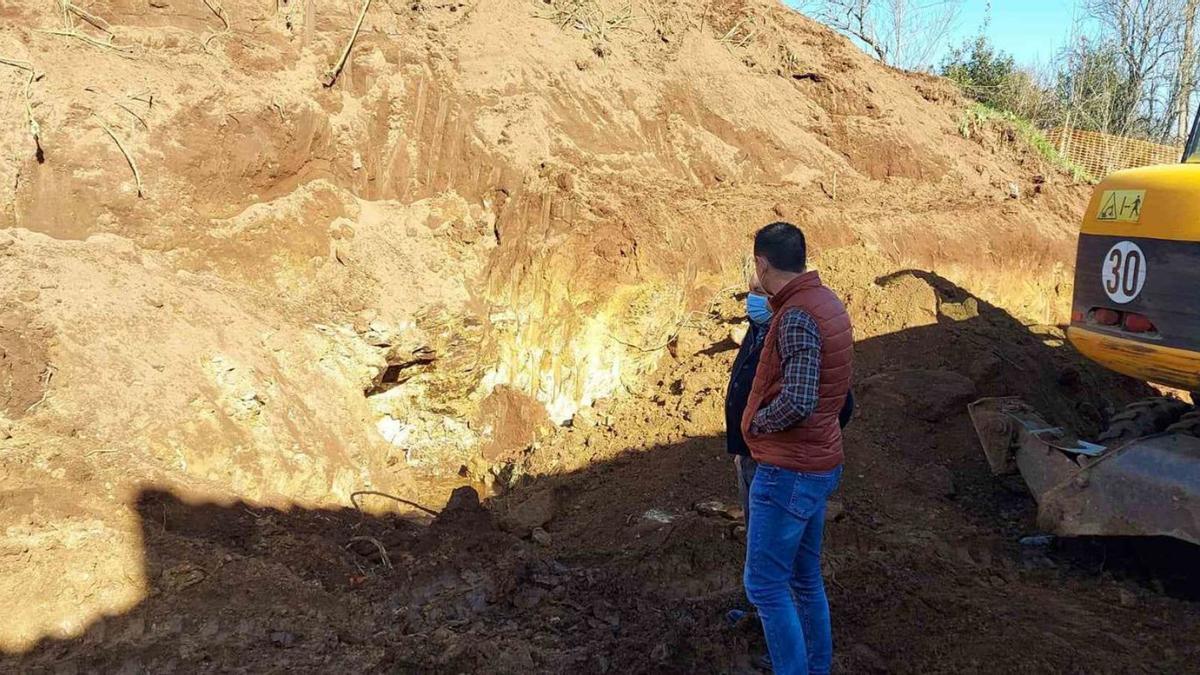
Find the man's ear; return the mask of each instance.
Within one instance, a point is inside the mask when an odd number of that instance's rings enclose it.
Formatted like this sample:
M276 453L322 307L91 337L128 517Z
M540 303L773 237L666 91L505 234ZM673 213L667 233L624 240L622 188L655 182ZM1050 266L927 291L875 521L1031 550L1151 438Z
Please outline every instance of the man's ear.
M775 292L768 288L767 283L773 283L774 278L773 273L777 270L769 261L765 256L760 256L756 255L755 258L756 275L763 293L769 297L773 296Z
M770 264L766 258L767 257L755 255L754 258L756 277L760 284L761 284L763 278L771 268Z

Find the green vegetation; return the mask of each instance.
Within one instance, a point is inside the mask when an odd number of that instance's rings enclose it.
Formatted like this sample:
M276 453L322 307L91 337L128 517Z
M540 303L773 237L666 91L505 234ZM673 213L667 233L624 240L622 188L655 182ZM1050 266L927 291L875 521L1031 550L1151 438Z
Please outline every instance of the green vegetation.
M1045 94L1030 75L1019 68L1012 56L995 49L985 37L979 36L972 41L952 50L942 64L942 74L956 83L970 97L994 109L1016 112L1027 118L1034 118L1035 108L1042 107Z
M1119 89L1116 73L1120 65L1112 58L1110 46L1082 42L1073 56L1065 60L1066 66L1049 77L1042 77L1017 65L1013 57L997 49L982 35L952 50L941 66L942 74L956 83L968 97L977 102L962 114L959 131L964 137L973 138L987 124L1001 124L1011 130L1011 137L1027 144L1049 163L1072 174L1078 180L1094 180L1082 168L1063 157L1044 135L1042 130L1060 127L1076 128L1112 133L1113 108L1120 103L1107 93Z
M1096 180L1080 167L1062 156L1039 129L1030 121L1021 117L1010 111L1002 111L982 103L975 103L964 112L959 122L959 132L966 139L976 138L982 130L989 125L996 124L1006 127L1012 131L1012 136L1026 144L1053 166L1070 173L1075 180L1092 182Z

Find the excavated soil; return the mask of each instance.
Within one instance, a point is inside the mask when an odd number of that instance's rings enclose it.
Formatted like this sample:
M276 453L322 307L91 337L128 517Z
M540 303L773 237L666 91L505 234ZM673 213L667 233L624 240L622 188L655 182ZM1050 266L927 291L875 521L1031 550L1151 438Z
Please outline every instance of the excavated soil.
M734 349L727 332L741 314L732 295L696 322L687 350L681 341L643 388L629 397L597 406L571 426L551 433L503 495L480 501L472 487L459 488L436 517L370 517L354 510L269 509L249 504L195 503L156 489L143 491L136 502L145 557L139 571L150 590L132 610L93 624L79 637L46 641L8 663L21 672L277 672L750 672L764 646L753 622L727 626L724 611L746 605L739 588L743 546L736 511L703 503L736 504L732 467L719 436L703 431L720 425L722 388ZM1021 547L1016 539L1034 531L1030 496L989 476L955 387L924 388L906 373L974 389L969 395L1019 394L1031 400L1074 397L1083 412L1107 403L1094 392L1104 385L1131 397L1142 392L1078 361L1053 327L1032 330L937 275L905 272L881 286L863 310L923 316L920 324L863 340L859 343L859 412L847 432L848 471L828 524L826 570L835 626L837 672L1189 672L1195 668L1198 647L1178 638L1200 628L1193 599L1175 590L1162 566L1132 556L1116 542L1045 548ZM398 497L442 501L446 493L428 490ZM1187 555L1188 550L1142 548L1141 555ZM922 406L897 404L911 395L921 397ZM917 290L930 304L910 305Z
M1094 435L1121 405L1151 390L1086 364L1064 340L1076 224L1089 190L1047 164L1000 121L972 123L956 90L938 79L882 68L829 30L768 0L643 2L510 0L474 3L374 0L336 80L331 75L365 4L346 0L100 0L62 4L0 0L0 605L0 670L15 672L751 672L764 644L752 621L726 626L725 610L745 605L740 588L742 529L722 433L724 388L742 322L743 260L754 228L784 218L806 228L820 273L845 299L856 326L858 414L847 432L847 472L828 526L826 561L840 672L1193 672L1200 660L1193 549L1160 542L1081 541L1022 547L1034 527L1034 505L1024 488L990 476L964 410L976 396L1021 395L1053 421Z

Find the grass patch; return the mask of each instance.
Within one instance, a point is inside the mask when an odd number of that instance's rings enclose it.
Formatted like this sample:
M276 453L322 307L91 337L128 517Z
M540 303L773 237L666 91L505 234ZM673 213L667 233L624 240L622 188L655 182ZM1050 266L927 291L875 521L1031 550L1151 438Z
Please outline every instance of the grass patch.
M1050 164L1070 174L1076 181L1093 183L1097 180L1081 167L1064 157L1033 123L1010 112L998 110L981 103L975 103L964 112L959 122L959 131L962 136L969 139L976 138L982 130L991 124L999 124L1011 130L1014 137L1025 143Z

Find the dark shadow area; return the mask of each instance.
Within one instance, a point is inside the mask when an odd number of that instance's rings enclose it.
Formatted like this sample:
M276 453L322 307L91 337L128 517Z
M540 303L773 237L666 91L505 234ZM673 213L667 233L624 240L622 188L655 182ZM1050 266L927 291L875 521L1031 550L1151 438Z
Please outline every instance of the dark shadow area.
M717 356L726 352L736 352L740 345L739 343L734 341L731 337L727 338L714 344L708 348L699 353L706 356Z
M1108 575L1134 583L1147 591L1190 602L1200 602L1200 547L1169 537L1082 537L1058 539L1053 543L1053 555L1085 574Z
M131 611L96 622L74 640L47 639L28 653L0 658L3 672L109 673L246 672L751 673L763 645L755 625L726 626L725 610L741 606L742 525L732 510L697 506L702 502L736 503L733 470L720 435L671 432L669 440L638 440L622 421L695 409L692 391L720 398L724 393L692 385L693 379L728 366L732 355L714 346L703 369L690 360L664 358L659 393L622 402L613 422L562 431L594 461L576 472L520 477L508 491L483 503L463 487L433 520L367 516L353 509L284 511L247 505L191 504L166 491L146 490L134 506L140 519L146 598ZM859 342L855 390L859 412L846 433L847 472L828 521L825 560L835 631L838 673L1083 672L1188 671L1198 662L1200 647L1177 638L1200 630L1200 607L1170 596L1190 597L1115 567L1087 546L1032 555L1016 541L1033 529L1035 505L1027 493L991 477L963 406L977 396L1020 395L1055 421L1095 433L1116 406L1144 393L1144 387L1082 362L1054 327L1029 328L936 275L914 272L879 280L882 285L916 278L934 290L936 310L927 323Z

